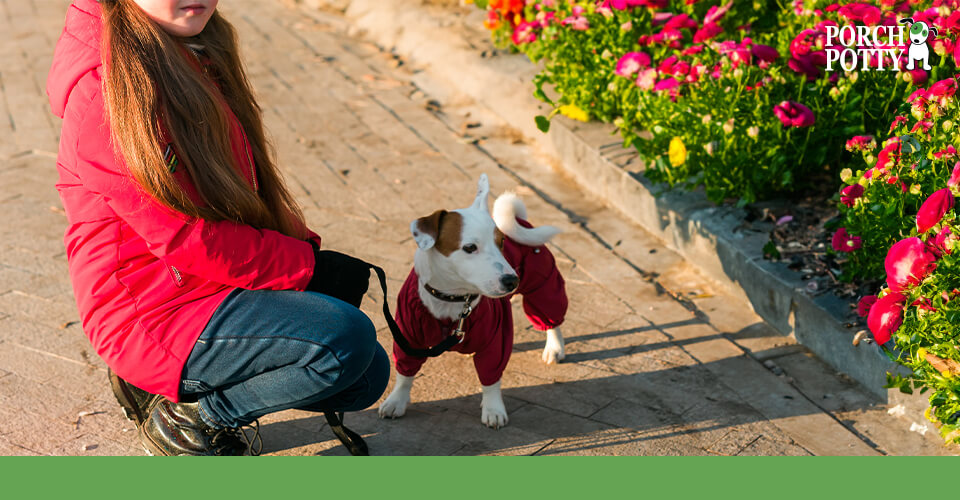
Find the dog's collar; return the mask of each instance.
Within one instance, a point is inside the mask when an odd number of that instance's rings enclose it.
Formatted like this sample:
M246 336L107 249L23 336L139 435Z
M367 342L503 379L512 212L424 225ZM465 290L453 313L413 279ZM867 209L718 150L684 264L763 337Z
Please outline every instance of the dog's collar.
M480 294L475 294L453 295L442 292L434 288L428 284L424 283L424 287L430 295L442 301L454 303L472 303Z

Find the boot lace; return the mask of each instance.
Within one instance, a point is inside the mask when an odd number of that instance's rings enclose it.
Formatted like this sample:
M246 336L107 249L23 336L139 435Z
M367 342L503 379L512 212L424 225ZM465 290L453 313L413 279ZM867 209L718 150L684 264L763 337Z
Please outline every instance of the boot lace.
M259 421L255 420L250 424L239 427L218 429L211 438L211 444L215 449L217 455L224 455L228 450L239 451L241 447L245 447L245 452L251 456L259 456L262 451L262 441L260 434ZM244 428L250 428L252 435L249 437Z

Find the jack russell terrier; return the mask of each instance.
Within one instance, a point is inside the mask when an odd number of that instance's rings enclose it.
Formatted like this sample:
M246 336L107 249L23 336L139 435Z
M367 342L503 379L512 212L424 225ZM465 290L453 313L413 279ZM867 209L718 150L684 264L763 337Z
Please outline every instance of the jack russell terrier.
M495 202L492 217L488 208L489 182L485 173L479 179L476 197L471 207L450 211L440 210L412 222L410 228L418 247L414 259L414 267L399 293L395 318L403 337L395 338L393 353L397 375L395 387L377 410L381 418L397 418L405 414L414 377L428 357L447 349L471 355L482 387L481 420L487 427L500 428L509 422L501 393L500 380L511 354L514 332L510 299L515 293L523 296L523 311L535 328L546 333L546 344L541 357L545 363L555 363L564 359L564 342L559 328L567 309L564 281L549 250L543 245L561 231L553 226L533 227L525 221L526 208L513 193L502 194Z

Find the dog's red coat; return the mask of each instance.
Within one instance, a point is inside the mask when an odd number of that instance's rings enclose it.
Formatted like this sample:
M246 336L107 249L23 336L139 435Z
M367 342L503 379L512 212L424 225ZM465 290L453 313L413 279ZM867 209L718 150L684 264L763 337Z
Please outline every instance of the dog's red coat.
M522 245L506 237L504 241L503 254L520 279L519 288L513 293L522 295L524 312L536 330L544 331L562 324L568 303L563 278L556 266L554 256L545 246L531 247ZM466 334L462 343L454 346L451 350L465 354L474 353L474 362L481 385L491 385L500 380L511 354L513 342L513 324L510 299L513 295L496 299L483 297L465 323ZM452 333L456 325L456 320L439 320L432 315L420 299L418 291L418 275L412 269L399 294L395 318L403 334L413 348L426 349L438 344ZM395 344L392 352L397 372L406 376L414 376L427 359L408 356ZM525 221L520 221L523 226L530 227Z

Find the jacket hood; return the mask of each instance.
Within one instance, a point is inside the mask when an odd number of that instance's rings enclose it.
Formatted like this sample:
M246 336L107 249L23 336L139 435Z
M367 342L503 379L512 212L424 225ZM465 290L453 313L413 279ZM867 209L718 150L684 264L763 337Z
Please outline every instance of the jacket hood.
M81 77L100 66L101 62L100 52L101 22L100 6L96 0L75 0L68 9L64 29L57 43L46 89L52 112L59 117L63 118L68 98Z

